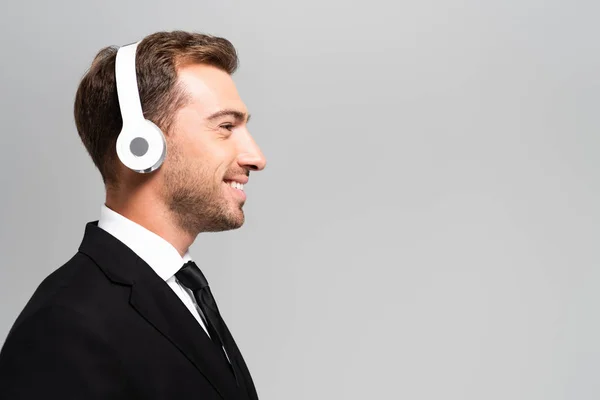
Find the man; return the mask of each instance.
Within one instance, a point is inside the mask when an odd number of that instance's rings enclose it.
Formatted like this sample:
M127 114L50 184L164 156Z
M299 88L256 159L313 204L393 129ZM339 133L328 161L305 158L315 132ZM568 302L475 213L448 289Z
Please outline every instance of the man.
M238 65L235 49L227 40L213 36L176 31L155 33L143 39L133 54L143 116L163 130L166 147L165 159L157 169L141 173L125 166L116 150L117 139L123 126L115 75L117 49L110 47L100 51L81 82L76 95L74 113L79 135L103 179L107 196L98 221L88 222L78 253L43 281L13 325L0 354L0 399L258 399L257 393L246 364L219 312L209 286L197 265L191 259L188 249L200 232L213 232L239 228L245 222L242 207L246 199L243 189L250 172L265 168L265 158L247 130L248 113L231 78Z

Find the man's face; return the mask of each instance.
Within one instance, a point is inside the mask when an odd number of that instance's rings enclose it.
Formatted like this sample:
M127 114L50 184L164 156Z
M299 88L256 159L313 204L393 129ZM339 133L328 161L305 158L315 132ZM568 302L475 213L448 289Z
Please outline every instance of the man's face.
M172 128L167 136L167 156L161 169L164 181L161 187L163 199L176 218L178 226L194 236L201 232L237 229L243 225L244 215L242 208L246 198L245 191L232 187L232 182L246 183L250 170L262 170L266 163L264 156L247 129L248 113L229 74L215 67L197 64L181 68L178 73L180 83L190 97L190 102L176 113Z

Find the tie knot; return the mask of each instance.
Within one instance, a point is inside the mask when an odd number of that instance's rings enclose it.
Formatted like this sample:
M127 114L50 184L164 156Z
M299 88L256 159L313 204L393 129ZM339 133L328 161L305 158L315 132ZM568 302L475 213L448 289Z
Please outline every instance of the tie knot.
M185 286L191 290L199 290L204 288L208 286L208 282L199 268L193 261L187 261L183 266L175 275L178 280Z

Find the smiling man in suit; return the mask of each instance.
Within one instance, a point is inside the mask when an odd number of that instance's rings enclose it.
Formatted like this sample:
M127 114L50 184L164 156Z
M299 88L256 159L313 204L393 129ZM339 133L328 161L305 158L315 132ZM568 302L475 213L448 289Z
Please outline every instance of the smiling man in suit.
M219 311L205 277L187 251L200 232L214 232L239 228L244 222L243 205L246 199L243 188L251 172L265 168L265 158L247 130L248 112L239 96L231 76L237 67L237 52L228 40L208 35L176 31L154 33L139 42L133 54L137 85L144 116L163 131L166 152L159 168L141 173L125 166L116 150L117 139L123 125L115 74L116 48L108 47L98 53L77 90L74 111L78 133L104 181L107 195L98 220L88 223L78 252L42 282L14 324L0 353L0 399L13 399L258 399L257 393L246 363Z

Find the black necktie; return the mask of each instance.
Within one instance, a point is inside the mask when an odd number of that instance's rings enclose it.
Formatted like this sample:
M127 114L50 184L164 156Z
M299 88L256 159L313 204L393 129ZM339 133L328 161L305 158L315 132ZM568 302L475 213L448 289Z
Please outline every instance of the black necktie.
M218 347L222 355L221 345L225 350L229 358L237 384L245 388L244 375L248 376L249 384L253 386L247 367L237 346L230 332L221 316L216 303L206 279L196 264L192 261L188 261L175 275L179 281L193 292L195 298L207 321L207 328L212 340Z

